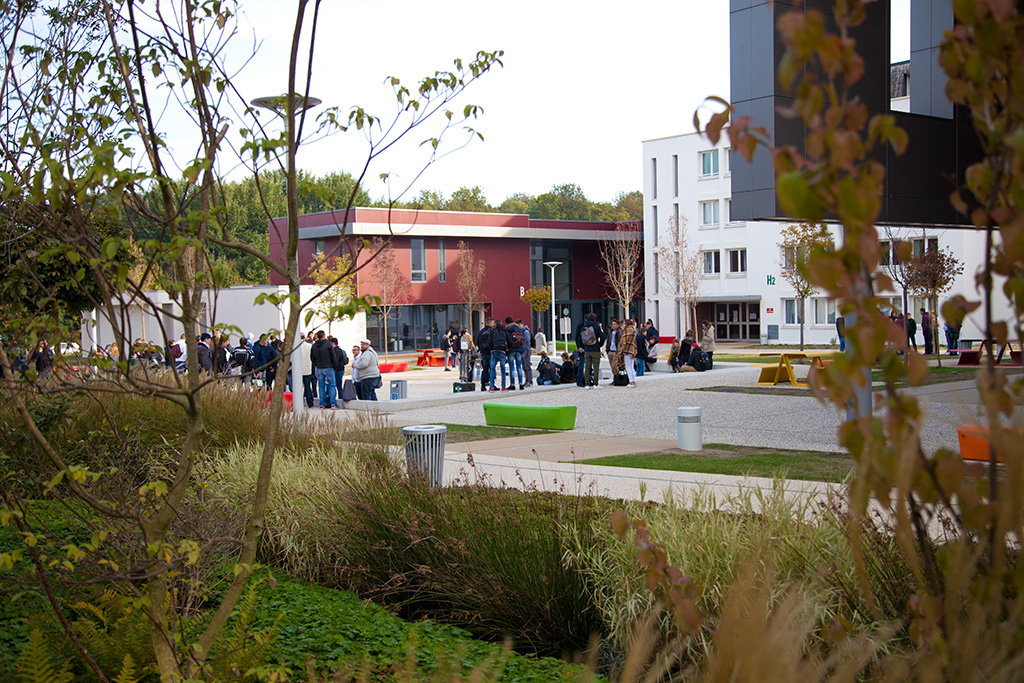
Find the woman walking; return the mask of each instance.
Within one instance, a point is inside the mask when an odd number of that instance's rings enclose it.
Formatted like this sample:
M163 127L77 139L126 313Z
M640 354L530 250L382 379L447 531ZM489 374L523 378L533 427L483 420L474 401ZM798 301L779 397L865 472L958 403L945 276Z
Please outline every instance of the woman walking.
M620 354L627 376L629 382L628 386L636 388L636 367L637 343L636 324L634 320L630 319L625 322L625 329L619 342Z

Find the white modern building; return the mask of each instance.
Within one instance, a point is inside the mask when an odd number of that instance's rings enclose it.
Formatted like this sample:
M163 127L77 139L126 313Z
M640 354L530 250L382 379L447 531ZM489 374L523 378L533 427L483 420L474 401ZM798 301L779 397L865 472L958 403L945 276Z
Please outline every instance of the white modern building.
M731 151L727 134L715 145L699 132L645 141L643 145L643 187L645 207L645 284L647 317L654 319L661 335L680 337L685 331L681 303L671 269L679 267L672 250L679 240L675 232L681 229L688 253L699 252L702 272L700 303L697 308L697 321L714 320L717 340L789 344L800 343L800 302L782 274L781 231L793 222L764 221L748 222L731 220ZM943 299L958 293L970 299L980 298L973 285L984 258L984 236L976 231L928 226L879 227L880 241L912 240L916 252L936 245L949 250L965 267ZM806 301L804 335L806 344L827 344L837 340L835 301L824 295L815 295ZM961 337L980 337L980 317L966 321ZM924 302L911 297L907 303L915 319ZM892 308L902 310L902 290L892 293ZM841 227L834 225L830 227L837 245L841 240ZM1009 309L1003 304L999 313L1006 315Z

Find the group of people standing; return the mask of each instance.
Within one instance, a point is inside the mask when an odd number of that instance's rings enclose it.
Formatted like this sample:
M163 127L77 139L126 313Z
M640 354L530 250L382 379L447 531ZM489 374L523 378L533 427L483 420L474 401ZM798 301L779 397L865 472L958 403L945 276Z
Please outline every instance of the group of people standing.
M531 362L533 343L547 342L540 331L535 340L529 326L520 319L513 320L510 315L503 319L497 318L487 318L483 326L476 336L475 343L468 338L463 349L463 338L469 333L464 329L457 341L457 352L461 354L471 352L473 345L481 360L481 389L492 392L501 391L522 390L534 384ZM463 355L462 367L469 369L470 377L462 376L463 381L472 382L472 363L465 360ZM500 389L497 382L498 371L501 375Z
M377 401L376 389L381 386L379 361L370 341L366 338L353 346L351 358L340 345L338 339L322 331L308 332L303 340L303 349L297 352L296 362L300 362L303 387L303 401L312 409L317 398L322 409L338 408L340 401L355 399ZM237 345L232 346L227 336L217 330L200 334L196 344L197 362L201 372L217 375L237 375L242 382L271 389L276 379L278 362L284 351L284 341L269 333L262 334L252 345L246 337L239 337ZM188 353L184 334L177 340L168 340L165 359L168 366L173 363L179 371L184 370ZM351 364L351 396L345 396L345 370ZM293 392L290 375L286 380L288 389Z

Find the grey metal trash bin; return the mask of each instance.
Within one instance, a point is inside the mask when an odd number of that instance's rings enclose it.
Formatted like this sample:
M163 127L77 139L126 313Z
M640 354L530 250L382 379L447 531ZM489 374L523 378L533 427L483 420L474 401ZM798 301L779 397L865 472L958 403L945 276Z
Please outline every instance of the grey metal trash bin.
M390 380L390 390L389 392L391 400L403 399L407 398L407 380Z
M440 425L421 425L401 428L405 442L407 467L411 480L418 483L425 483L434 487L440 487L443 480L443 466L447 427Z
M678 449L688 451L701 451L703 446L702 440L701 407L678 407L677 412L677 427Z

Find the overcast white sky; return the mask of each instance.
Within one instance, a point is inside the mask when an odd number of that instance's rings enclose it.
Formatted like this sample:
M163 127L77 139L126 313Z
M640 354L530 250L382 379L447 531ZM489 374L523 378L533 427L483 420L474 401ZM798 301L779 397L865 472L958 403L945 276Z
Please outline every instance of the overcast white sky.
M411 86L423 76L450 67L453 58L471 59L477 50L504 50L504 66L474 85L459 102L483 105L485 114L474 126L486 137L434 165L412 189L438 189L447 196L460 186L481 185L490 203L497 204L513 193L543 194L554 184L575 183L594 201L612 201L616 192L642 189L641 141L693 131L692 114L708 94L729 97L728 0L640 0L630 3L601 0L523 0L513 3L448 0L347 0L323 3L311 93L344 111L356 103L383 115L392 112L385 77L397 76ZM247 99L285 92L288 47L294 20L292 3L275 0L244 0L235 50L248 52L254 38L262 42L258 53L236 81ZM366 153L352 133L301 150L300 166L316 173L339 170L356 172ZM376 175L385 170L411 182L422 158L405 150L373 168L368 189L373 197L385 194ZM894 60L904 48L894 44Z

